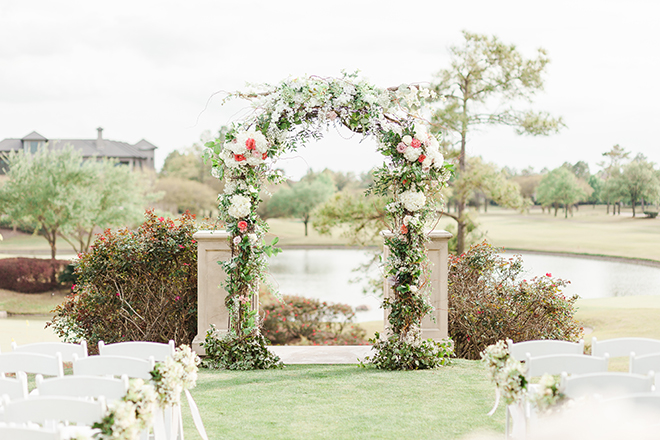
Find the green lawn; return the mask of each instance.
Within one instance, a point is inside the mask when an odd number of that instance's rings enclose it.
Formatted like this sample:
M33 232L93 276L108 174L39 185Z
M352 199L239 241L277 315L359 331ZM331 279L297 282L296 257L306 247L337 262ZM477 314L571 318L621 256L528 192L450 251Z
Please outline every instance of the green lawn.
M501 436L504 424L504 412L501 406L492 418L486 415L494 401L494 388L487 378L485 370L479 362L458 360L450 366L435 370L403 372L392 372L358 368L354 365L293 365L281 370L237 372L225 371L201 371L197 387L192 391L211 439L227 438L236 439L458 439L476 431L496 433ZM184 423L187 439L199 439L185 407Z

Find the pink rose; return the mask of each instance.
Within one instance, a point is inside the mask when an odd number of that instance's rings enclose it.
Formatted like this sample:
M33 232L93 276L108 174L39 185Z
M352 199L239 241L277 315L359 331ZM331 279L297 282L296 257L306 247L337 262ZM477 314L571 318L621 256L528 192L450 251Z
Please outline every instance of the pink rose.
M262 156L263 155L259 152L255 150L252 151L252 156L257 158L261 158Z
M250 138L246 140L246 148L249 150L255 150L256 148L256 142L254 139Z
M414 138L413 137L411 144L412 147L415 148L419 148L421 147L421 143L418 139Z
M245 232L246 231L248 226L247 222L243 221L239 221L238 223L238 227L241 232Z
M403 143L404 142L400 142L397 146L397 152L403 154L408 146Z

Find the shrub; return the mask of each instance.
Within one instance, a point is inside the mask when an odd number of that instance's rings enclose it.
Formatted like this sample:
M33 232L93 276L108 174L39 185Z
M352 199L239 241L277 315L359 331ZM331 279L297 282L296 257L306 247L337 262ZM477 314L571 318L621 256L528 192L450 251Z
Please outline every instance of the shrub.
M58 277L70 261L32 258L8 258L6 259L0 259L0 288L13 291L25 293L38 293L61 287Z
M370 357L366 357L360 364L361 368L371 366L378 369L391 370L408 370L431 369L450 364L450 359L454 354L451 340L439 341L435 341L431 339L422 340L418 343L410 343L400 339L398 335L392 335L386 339L380 337L379 333L375 333L375 338L370 340L373 344L376 354Z
M529 280L520 280L523 270L521 257L504 258L498 254L499 250L484 242L473 246L462 256L450 256L448 281L449 297L449 333L454 342L456 354L460 358L479 359L481 353L486 347L508 337L515 342L539 339L553 339L575 341L581 337L582 329L574 318L576 296L567 298L560 290L569 282L553 277L549 274Z
M298 296L284 295L280 302L269 292L264 290L260 293L262 325L261 333L274 345L364 345L369 343L365 340L366 332L358 325L353 323L355 313L351 306L344 304L335 304Z
M213 324L208 331L203 345L206 355L202 364L205 368L218 369L243 370L264 369L282 368L283 364L278 356L270 352L267 348L267 341L262 335L250 333L239 337L231 333L220 335Z
M193 215L187 213L175 220L158 217L151 210L145 213L146 221L135 231L121 229L115 232L108 230L98 236L89 253L82 254L75 271L78 281L64 303L56 308L52 324L56 332L66 341L74 342L85 338L91 347L95 347L100 339L108 343L136 340L163 342L173 339L177 345L191 343L197 331L197 245L192 236L197 229Z

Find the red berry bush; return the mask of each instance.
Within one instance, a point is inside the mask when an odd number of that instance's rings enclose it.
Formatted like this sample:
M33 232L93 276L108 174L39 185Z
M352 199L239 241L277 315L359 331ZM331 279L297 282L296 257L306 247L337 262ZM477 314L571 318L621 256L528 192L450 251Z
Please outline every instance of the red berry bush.
M576 341L581 337L583 330L574 317L576 296L566 297L561 290L569 281L554 278L549 274L528 280L522 279L524 272L521 257L504 258L499 254L500 250L484 242L470 248L464 255L450 256L448 284L449 292L449 333L454 343L456 357L470 359L480 359L480 353L488 346L508 337L515 342L540 339L552 339Z
M272 345L363 345L368 343L365 330L353 322L355 313L351 306L344 304L335 304L299 296L284 295L279 302L268 290L260 292L262 324L261 333Z
M90 252L81 255L75 271L78 281L64 303L54 310L55 315L51 323L58 335L65 340L72 342L85 339L93 348L100 339L108 343L134 340L164 342L172 339L178 344L191 344L197 329L197 245L192 236L197 229L193 215L186 213L174 220L158 217L151 211L147 211L145 222L135 231L124 229L116 231L107 230L97 238Z

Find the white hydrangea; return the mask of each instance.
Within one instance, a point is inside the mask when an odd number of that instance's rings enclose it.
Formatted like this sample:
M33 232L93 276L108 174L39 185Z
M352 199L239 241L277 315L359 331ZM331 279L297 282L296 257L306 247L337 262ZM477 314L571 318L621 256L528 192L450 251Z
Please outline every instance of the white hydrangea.
M406 159L410 162L414 162L417 161L420 156L422 152L422 148L407 148L404 152L403 154Z
M231 197L231 205L228 210L229 215L235 218L242 218L250 214L252 208L251 205L250 199L240 194L236 194Z
M109 412L114 413L112 429L112 439L128 440L138 438L139 432L138 428L139 424L136 417L136 407L133 402L120 400L109 402L108 407Z
M405 209L412 212L417 211L423 207L426 203L426 197L423 192L418 192L410 190L405 191L399 195L399 199Z

